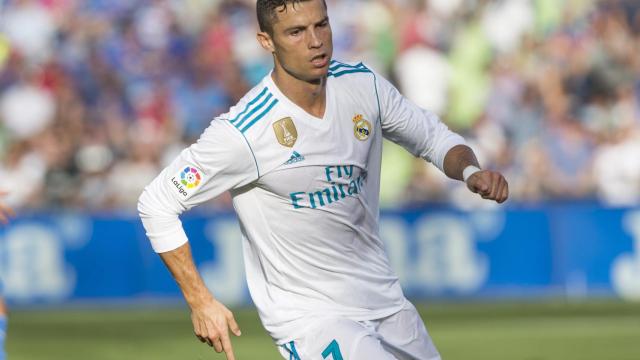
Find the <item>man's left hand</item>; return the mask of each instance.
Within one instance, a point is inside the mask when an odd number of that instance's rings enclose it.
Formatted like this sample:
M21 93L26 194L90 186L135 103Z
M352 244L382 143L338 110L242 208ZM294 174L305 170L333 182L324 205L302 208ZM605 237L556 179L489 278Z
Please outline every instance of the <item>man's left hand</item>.
M507 200L509 192L507 182L503 175L498 172L487 170L482 170L470 175L466 182L467 186L472 192L477 193L485 199L494 200L498 203L502 203Z

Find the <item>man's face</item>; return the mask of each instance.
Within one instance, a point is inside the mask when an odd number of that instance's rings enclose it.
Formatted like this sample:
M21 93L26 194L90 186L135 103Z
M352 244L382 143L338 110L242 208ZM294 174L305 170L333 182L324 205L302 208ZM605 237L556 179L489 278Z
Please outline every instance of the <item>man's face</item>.
M333 50L332 39L332 33L325 5L323 0L311 0L288 5L285 12L283 8L277 9L277 20L273 24L273 34L271 38L271 50L284 70L291 75L303 81L314 82L324 77L327 73Z

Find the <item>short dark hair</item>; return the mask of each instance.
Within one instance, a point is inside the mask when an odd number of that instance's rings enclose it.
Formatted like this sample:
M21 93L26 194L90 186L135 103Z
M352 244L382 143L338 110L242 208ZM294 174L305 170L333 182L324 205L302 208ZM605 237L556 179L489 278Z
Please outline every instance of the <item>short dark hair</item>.
M279 8L283 8L284 11L289 3L294 5L301 2L309 1L311 0L257 0L256 10L257 14L257 18L260 30L261 31L269 33L271 36L273 33L273 24L277 19L277 15L276 10ZM323 1L326 9L326 4L325 0Z

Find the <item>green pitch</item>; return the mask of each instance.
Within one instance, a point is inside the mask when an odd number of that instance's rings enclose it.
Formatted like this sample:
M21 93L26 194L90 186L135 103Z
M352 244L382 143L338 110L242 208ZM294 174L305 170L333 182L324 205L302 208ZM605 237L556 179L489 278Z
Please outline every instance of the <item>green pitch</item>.
M626 304L614 302L590 302L578 304L555 303L533 304L436 304L419 307L434 340L445 360L603 360L640 360L640 304ZM104 310L14 311L11 315L7 348L10 360L125 360L226 359L193 337L188 312L182 309L156 309L152 310ZM270 340L262 328L254 310L236 310L235 314L243 332L242 337L232 339L238 360L275 360L280 358Z

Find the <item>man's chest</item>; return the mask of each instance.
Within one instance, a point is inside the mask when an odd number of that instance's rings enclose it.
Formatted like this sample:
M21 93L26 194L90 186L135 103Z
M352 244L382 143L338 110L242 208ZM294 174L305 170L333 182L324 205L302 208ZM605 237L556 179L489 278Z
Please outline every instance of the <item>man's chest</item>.
M270 130L271 143L267 152L279 157L279 162L268 171L264 172L258 182L260 187L290 202L293 207L320 207L351 197L358 196L362 191L366 180L367 170L372 152L379 151L381 139L377 104L342 95L329 99L325 115L322 119L312 117L295 109L272 122Z
M273 170L279 170L301 166L318 166L344 164L352 164L362 167L366 164L373 145L379 136L378 109L375 103L359 97L351 96L347 93L328 93L327 106L323 119L313 117L298 108L292 108L287 112L287 108L271 123L270 132L271 143L266 145L276 153L287 153L286 159Z

